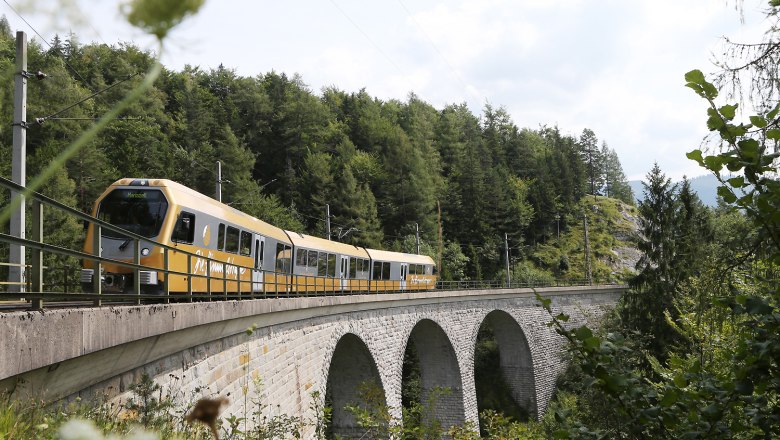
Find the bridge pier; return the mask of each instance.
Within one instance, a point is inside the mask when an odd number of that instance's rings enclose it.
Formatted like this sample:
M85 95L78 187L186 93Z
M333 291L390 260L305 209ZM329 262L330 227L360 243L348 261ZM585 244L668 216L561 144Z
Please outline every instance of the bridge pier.
M401 418L403 355L410 340L418 349L423 390L428 393L438 386L452 389L448 396L439 396L434 413L445 426L478 420L473 371L475 345L480 324L486 321L493 326L501 352L503 367L517 400L535 410L535 416L542 414L554 390L556 377L565 367L558 353L564 342L545 324L550 318L536 303L533 290L516 289L491 292L431 292L408 294L250 300L1 313L0 322L0 388L21 399L28 393L37 393L51 400L103 394L118 401L130 397L129 385L146 372L183 406L201 396L227 396L231 401L224 413L249 418L248 424L263 422L261 417L298 416L310 423L302 435L306 438L313 436L313 421L319 416L312 411L329 395L340 408L334 411L334 429L352 437L355 424L341 404L355 399L360 383L373 379L380 385L389 413L397 423ZM572 314L571 325L595 321L618 299L623 287L553 288L541 293L551 298L556 310Z

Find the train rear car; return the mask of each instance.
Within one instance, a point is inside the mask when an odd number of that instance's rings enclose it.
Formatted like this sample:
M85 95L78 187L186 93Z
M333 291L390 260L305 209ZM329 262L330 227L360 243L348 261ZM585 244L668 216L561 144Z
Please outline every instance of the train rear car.
M378 250L366 248L371 260L370 291L396 291L419 290L429 290L435 288L437 279L435 262L428 256Z

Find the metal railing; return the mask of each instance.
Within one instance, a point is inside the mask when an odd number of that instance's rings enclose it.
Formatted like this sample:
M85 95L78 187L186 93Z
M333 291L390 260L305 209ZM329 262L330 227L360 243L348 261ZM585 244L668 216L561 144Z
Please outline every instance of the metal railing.
M395 284L384 281L351 279L282 273L229 263L158 242L90 216L39 193L32 193L26 199L32 211L32 239L24 239L0 232L0 242L24 246L30 256L26 269L25 292L0 292L0 300L24 300L33 311L43 309L44 302L81 301L97 307L104 304L155 302L234 300L293 296L395 293L399 291ZM44 254L58 255L93 262L92 288L90 292L71 293L45 290L55 284L46 282L44 260ZM48 243L44 239L44 207L56 209L81 221L93 225L93 254ZM131 240L133 252L132 262L100 256L102 237L104 229ZM534 283L514 282L509 286L500 281L439 281L435 287L442 290L492 289L526 287L550 287L551 283ZM106 264L126 268L132 275L132 286L121 293L103 292L102 269ZM141 265L141 242L148 243L162 250L162 267ZM149 293L142 290L140 271L150 271L164 274L161 292ZM170 280L173 275L186 278L187 289L183 292L170 292ZM0 176L0 186L12 191L23 192L24 188ZM171 269L171 257L186 258L186 271ZM194 266L196 262L205 268L205 274L195 273ZM577 281L556 281L553 285L574 285ZM81 267L60 269L73 272ZM65 286L69 286L69 279L65 274ZM5 286L15 284L6 280Z

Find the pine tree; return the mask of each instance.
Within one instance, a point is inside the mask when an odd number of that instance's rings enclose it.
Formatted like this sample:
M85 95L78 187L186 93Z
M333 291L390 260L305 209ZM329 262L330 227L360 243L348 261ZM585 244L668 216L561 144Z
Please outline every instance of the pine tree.
M586 164L589 187L589 194L597 195L600 189L597 185L599 178L600 172L599 168L600 160L599 161L600 152L598 148L598 140L595 134L592 130L586 128L583 131L579 141L580 154L584 163Z
M668 325L664 313L668 312L674 316L675 312L673 305L678 277L676 233L676 216L677 206L675 198L676 187L664 174L656 163L646 177L647 183L643 182L644 190L644 199L639 205L641 238L638 245L642 255L636 266L638 273L631 281L631 290L624 296L623 319L627 326L651 336L649 348L654 355L661 357L668 352L669 345L676 341L675 333Z
M615 198L620 200L627 204L634 205L635 201L633 191L627 181L617 154L614 149L610 149L604 142L602 150L602 156L604 165L605 195L609 197Z

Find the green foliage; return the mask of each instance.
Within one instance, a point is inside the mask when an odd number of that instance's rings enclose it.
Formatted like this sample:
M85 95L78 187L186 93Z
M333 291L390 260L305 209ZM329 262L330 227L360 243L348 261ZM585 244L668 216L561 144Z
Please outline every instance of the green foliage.
M206 0L191 0L171 2L148 0L133 0L125 5L125 12L127 19L131 24L157 36L158 39L162 40L172 28L179 24L186 16L195 14Z
M778 106L750 118L751 124L735 123L736 105L716 105L717 89L698 70L686 74L687 85L709 103L707 126L720 137L722 151L708 156L698 149L687 155L721 180L720 193L725 203L716 213L714 226L684 184L676 195L658 169L651 173L649 203L656 208L645 210L646 224L646 258L640 277L644 291L635 291L628 301L623 317L635 317L643 306L646 322L626 322L637 331L631 333L620 328L598 335L585 327L566 327L567 315L554 315L550 325L569 341L576 381L582 388L575 392L578 405L552 404L555 423L551 428L556 438L774 438L780 435L780 310L780 286L777 282L780 242L777 237L780 188L773 174L778 155L768 148L775 140L768 121L777 121ZM538 298L551 316L550 300ZM658 346L659 335L666 337L666 345ZM724 169L741 177L723 176ZM712 233L712 247L706 243Z

